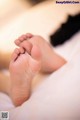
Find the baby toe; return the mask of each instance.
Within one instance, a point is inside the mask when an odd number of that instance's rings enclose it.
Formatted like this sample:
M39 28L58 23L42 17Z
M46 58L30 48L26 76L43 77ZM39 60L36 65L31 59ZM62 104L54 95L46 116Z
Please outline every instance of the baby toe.
M19 49L17 48L16 48L13 53L11 59L13 61L15 61L20 53Z
M32 38L34 36L30 33L28 33L26 34L27 38Z

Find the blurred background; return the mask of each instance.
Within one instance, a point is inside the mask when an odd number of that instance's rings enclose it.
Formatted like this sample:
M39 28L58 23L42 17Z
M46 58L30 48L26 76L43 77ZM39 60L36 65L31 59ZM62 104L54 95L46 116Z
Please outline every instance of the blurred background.
M49 41L49 38L50 34L54 33L56 29L60 27L61 24L65 22L68 16L68 15L72 15L72 16L78 13L79 13L80 9L80 5L76 4L69 4L64 5L56 4L55 0L0 0L0 50L3 51L13 51L14 47L15 49L14 40L19 36L28 32L35 34L41 35L42 36L47 40Z

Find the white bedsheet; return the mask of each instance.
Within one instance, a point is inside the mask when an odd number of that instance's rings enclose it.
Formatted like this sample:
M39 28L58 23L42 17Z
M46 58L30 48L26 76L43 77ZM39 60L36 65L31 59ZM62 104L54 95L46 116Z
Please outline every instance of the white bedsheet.
M76 120L80 118L80 113L79 115L80 109L80 32L78 32L72 39L72 40L68 42L62 47L56 48L56 51L59 52L63 50L64 51L65 49L65 54L64 54L61 52L60 54L64 55L64 58L66 53L66 57L69 61L68 63L58 70L50 75L49 75L47 79L41 83L39 87L35 89L32 95L29 100L25 102L22 106L15 108L12 103L9 97L1 93L0 96L0 110L8 110L10 113L10 120L45 120L43 119L49 120L53 120L57 117L56 116L60 119L59 120L68 116L69 120L72 120L74 116L75 120ZM69 51L66 50L66 47L70 48L68 49Z

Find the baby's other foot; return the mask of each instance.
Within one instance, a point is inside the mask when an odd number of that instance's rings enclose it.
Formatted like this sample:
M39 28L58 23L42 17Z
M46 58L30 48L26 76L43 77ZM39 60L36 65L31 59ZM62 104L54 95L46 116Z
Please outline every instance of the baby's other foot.
M43 38L40 36L34 35L27 33L29 34L25 34L25 37L28 39L24 39L23 35L22 38L23 39L21 42L20 38L15 41L15 44L24 48L25 50L26 48L26 50L30 55L30 52L31 48L30 43L33 45L37 45L41 53L41 72L45 73L49 73L53 72L58 69L66 63L66 60L60 56L54 51L53 50L52 46Z
M31 51L31 55L30 55L22 48L16 49L13 53L9 68L10 71L11 85L10 95L14 104L17 106L21 105L24 102L29 98L31 89L31 82L32 80L39 71L41 67L41 64L39 58L40 60L40 52L37 46L32 46ZM36 52L37 50L37 54ZM38 53L38 57L37 55Z

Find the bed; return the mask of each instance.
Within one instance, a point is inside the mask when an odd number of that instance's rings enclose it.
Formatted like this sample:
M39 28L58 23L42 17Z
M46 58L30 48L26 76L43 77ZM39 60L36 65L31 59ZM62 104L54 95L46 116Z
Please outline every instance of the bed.
M68 62L62 67L58 70L50 75L42 77L41 76L41 81L43 78L43 80L37 88L36 86L29 100L22 104L21 106L17 107L14 106L10 98L6 95L2 93L0 93L0 111L9 111L10 115L10 120L45 120L66 119L73 120L73 117L75 120L80 119L80 32L79 32L73 36L70 41L67 42L61 46L54 48L56 52L63 56ZM56 28L58 28L61 22L66 20L66 18L65 14L67 11L69 12L68 8L63 6L63 8L62 9L60 5L60 10L57 10L58 6L55 7L52 3L52 2L45 5L47 7L44 7L44 4L39 4L43 7L40 10L39 7L41 6L37 6L29 11L24 13L17 18L13 21L12 21L0 31L0 40L3 40L0 45L1 50L7 51L11 51L13 50L15 46L13 43L14 39L23 33L28 32L32 32L32 33L41 35L49 41L49 37L48 37L50 33L55 31ZM59 20L56 21L56 18L55 13L57 13L60 11L62 15L63 16L58 16ZM74 14L74 10L72 6L70 6L72 11L69 11L73 14ZM77 6L75 6L75 13L79 10ZM36 17L40 18L36 23ZM53 12L53 7L57 9L54 9L54 15ZM50 11L46 15L47 12L45 11ZM65 13L63 10L65 7ZM7 44L4 44L4 40L5 42ZM33 20L31 19L34 18ZM54 23L53 21L54 18Z

